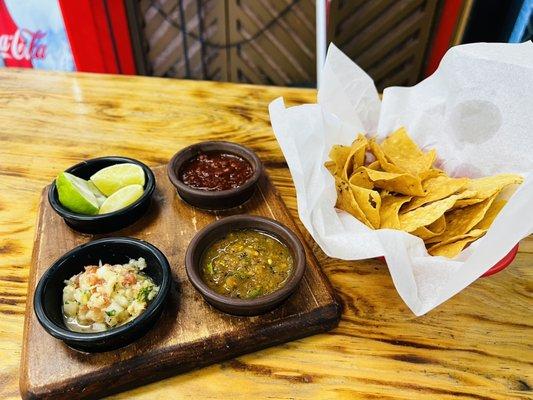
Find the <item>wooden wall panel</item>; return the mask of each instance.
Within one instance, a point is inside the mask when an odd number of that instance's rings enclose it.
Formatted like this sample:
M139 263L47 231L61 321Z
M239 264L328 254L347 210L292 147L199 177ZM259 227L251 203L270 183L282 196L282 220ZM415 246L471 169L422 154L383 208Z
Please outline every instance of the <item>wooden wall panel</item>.
M315 81L315 45L314 0L256 0L252 1L230 0L185 0L181 2L184 18L182 19L179 0L139 0L138 5L140 14L144 16L143 31L148 45L144 55L153 75L161 76L281 85L313 85ZM186 36L184 41L182 30L184 20ZM186 54L189 60L189 68L186 67ZM203 25L201 30L200 15Z
M148 43L148 49L146 55L153 75L195 79L218 80L224 81L228 79L227 64L227 53L224 47L226 42L225 2L220 0L182 0L183 19L181 18L180 2L176 0L140 0L140 6L141 12L144 17L144 34ZM185 39L181 29L183 20L186 34ZM188 56L188 69L186 56ZM204 56L202 61L202 51Z
M368 73L375 81L378 90L382 91L385 87L393 85L413 85L420 80L430 35L434 22L439 0L350 0L352 1L332 0L329 18L330 22L329 37L334 43Z
M271 84L280 86L313 84L316 79L314 0L306 0L296 1L291 0L275 1L262 0L248 1L228 0L228 27L230 43L244 43L237 46L230 46L230 80L240 82ZM272 24L273 19L278 22Z
M144 19L143 31L147 42L146 58L154 75L184 78L216 80L286 86L314 86L316 78L315 37L315 0L137 0ZM328 37L373 77L379 90L391 85L411 85L419 81L439 0L333 0L330 7ZM183 36L183 25L187 34Z

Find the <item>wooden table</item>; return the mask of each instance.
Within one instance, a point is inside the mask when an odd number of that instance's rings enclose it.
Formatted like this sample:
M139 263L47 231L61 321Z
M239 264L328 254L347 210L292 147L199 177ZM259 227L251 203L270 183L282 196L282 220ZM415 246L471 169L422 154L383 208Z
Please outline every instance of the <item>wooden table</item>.
M385 265L377 260L346 262L327 258L315 244L314 250L344 305L342 321L334 331L269 349L122 393L115 398L231 398L235 399L282 398L392 398L415 399L462 397L476 399L532 398L533 377L532 280L533 239L522 240L519 254L511 266L495 276L479 280L461 293L424 317L415 318L396 293ZM282 88L106 75L54 73L0 69L0 398L18 398L18 372L22 338L28 271L33 244L35 219L40 192L59 172L83 159L107 155L124 155L140 159L150 165L165 164L174 152L190 143L210 139L233 140L247 145L258 152L293 215L297 218L295 194L290 175L270 127L267 106L272 99L283 95L289 105L315 102L315 90Z

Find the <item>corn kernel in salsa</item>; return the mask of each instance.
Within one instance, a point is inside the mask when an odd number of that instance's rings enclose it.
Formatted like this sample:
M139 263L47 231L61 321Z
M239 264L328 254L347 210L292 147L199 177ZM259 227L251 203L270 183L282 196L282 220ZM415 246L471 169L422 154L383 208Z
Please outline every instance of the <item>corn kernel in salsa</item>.
M283 287L293 269L293 259L287 246L268 234L261 231L249 229L232 231L212 244L204 253L201 261L200 270L202 279L211 289L220 294L235 298L250 299L269 294Z

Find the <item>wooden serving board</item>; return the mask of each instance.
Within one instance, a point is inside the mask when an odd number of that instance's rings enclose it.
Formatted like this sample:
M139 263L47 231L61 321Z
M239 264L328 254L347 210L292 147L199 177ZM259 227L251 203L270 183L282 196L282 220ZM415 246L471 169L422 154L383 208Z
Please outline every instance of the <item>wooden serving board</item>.
M339 323L341 308L330 285L276 190L264 173L261 178L254 196L245 204L233 210L213 213L198 210L182 201L166 176L166 165L153 168L157 182L157 186L150 211L132 226L109 235L84 235L71 230L51 208L46 198L47 188L42 193L30 274L21 366L20 388L23 398L44 398L65 399L98 397L134 387L178 373L204 366L264 348L334 328ZM173 286L162 317L144 337L124 348L104 353L86 354L73 350L47 334L38 322L33 311L33 297L35 286L46 269L58 258L73 247L102 236L130 236L145 240L155 245L166 255L172 268ZM253 317L235 317L220 312L208 305L188 281L184 265L184 255L190 240L198 230L214 220L232 214L245 214L262 215L278 220L296 232L302 240L307 254L307 268L303 279L296 292L279 308L267 314Z

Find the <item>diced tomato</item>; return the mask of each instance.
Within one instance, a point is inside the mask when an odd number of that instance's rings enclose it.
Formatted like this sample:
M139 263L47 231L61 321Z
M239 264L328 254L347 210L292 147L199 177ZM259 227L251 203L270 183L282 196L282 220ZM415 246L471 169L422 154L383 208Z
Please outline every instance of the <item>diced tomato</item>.
M93 273L95 273L98 268L99 267L95 266L91 265L92 266L86 266L85 268L86 272Z
M129 273L125 275L124 279L124 283L127 285L132 285L136 283L137 281L135 274Z
M91 286L96 285L101 285L104 281L97 276L96 274L91 274L88 279L89 283Z

